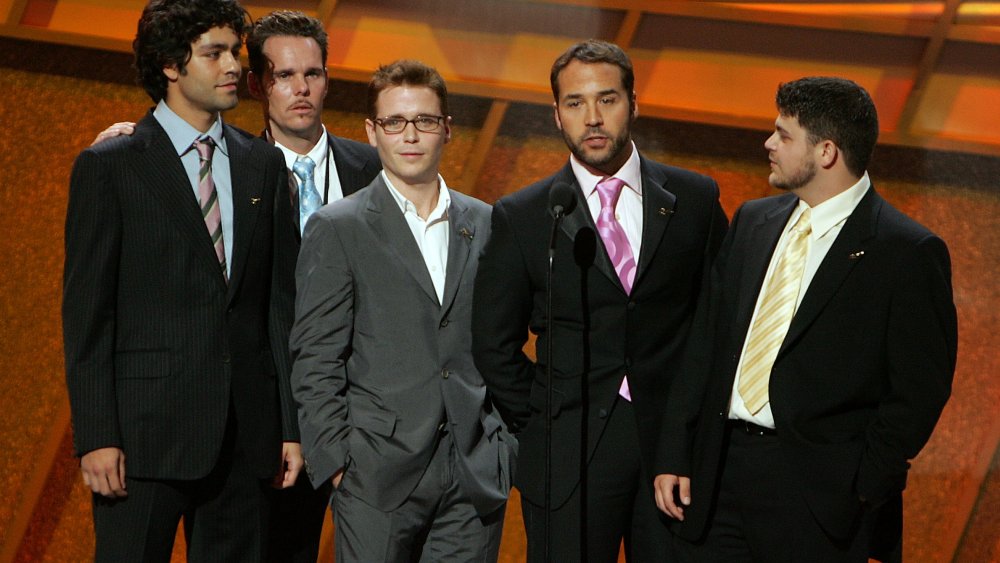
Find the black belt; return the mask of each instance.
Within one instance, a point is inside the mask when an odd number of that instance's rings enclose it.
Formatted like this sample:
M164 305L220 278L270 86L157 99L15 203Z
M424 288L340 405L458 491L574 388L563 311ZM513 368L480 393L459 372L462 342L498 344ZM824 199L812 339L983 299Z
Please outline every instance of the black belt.
M778 432L774 429L758 425L748 421L737 419L731 419L727 421L727 426L730 430L756 436L775 436Z

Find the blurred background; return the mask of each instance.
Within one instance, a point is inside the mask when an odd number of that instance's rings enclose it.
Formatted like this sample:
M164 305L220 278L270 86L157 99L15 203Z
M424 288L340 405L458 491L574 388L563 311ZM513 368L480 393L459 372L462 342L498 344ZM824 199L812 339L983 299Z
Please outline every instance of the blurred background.
M332 134L364 140L364 87L375 66L401 58L418 58L438 68L448 82L455 127L441 170L450 186L489 202L557 170L569 155L553 123L548 75L551 62L572 43L593 36L625 47L635 66L640 118L633 131L637 146L647 157L712 175L721 186L723 206L730 215L745 200L771 194L764 142L774 124L774 91L779 83L807 75L836 75L853 79L872 92L883 128L870 173L877 190L892 203L943 237L950 247L960 327L959 359L952 397L928 446L914 462L905 497L905 560L919 562L1000 562L1000 354L1000 64L1000 2L947 0L915 2L707 2L652 0L323 0L244 1L254 18L278 8L301 10L322 20L330 34L329 69L331 80L324 121ZM143 0L0 0L0 351L0 561L86 561L93 555L89 497L72 454L61 344L60 306L67 183L73 159L101 130L117 121L140 119L153 103L135 83L130 48ZM501 561L523 561L524 544L516 491L509 506ZM240 106L225 115L227 121L255 133L262 128L262 109L244 90ZM333 561L330 528L325 529L322 561ZM184 561L181 537L173 560Z

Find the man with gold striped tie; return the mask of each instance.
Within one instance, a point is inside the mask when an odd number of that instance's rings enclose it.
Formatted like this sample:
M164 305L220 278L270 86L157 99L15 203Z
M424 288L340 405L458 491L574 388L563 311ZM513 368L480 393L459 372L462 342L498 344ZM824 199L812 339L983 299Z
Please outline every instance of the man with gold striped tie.
M660 509L680 522L675 528L681 561L773 562L899 560L901 532L901 498L910 461L926 443L949 396L956 358L957 333L948 249L941 239L891 206L875 192L866 170L878 136L877 113L868 92L853 82L837 78L810 77L783 84L778 88L776 130L765 142L770 162L769 184L788 193L745 203L735 215L712 271L710 290L700 306L684 366L669 395L657 459L656 500Z

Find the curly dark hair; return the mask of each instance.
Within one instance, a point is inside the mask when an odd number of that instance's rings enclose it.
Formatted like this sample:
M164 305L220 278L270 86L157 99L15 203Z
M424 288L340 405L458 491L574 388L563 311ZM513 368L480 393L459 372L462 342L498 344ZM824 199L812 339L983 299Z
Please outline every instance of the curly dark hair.
M866 170L878 138L879 128L876 108L868 92L853 81L836 77L806 77L793 81L780 84L776 96L776 106L782 116L797 118L800 126L808 132L808 141L813 145L823 140L832 140L843 153L846 166L853 175L860 177Z
M372 76L367 89L366 104L368 116L372 120L376 119L376 105L379 94L386 89L399 86L424 87L430 88L439 98L442 114L449 117L448 109L447 88L444 80L435 68L415 60L398 60L387 65L380 66Z
M257 77L263 77L269 66L269 62L263 52L264 44L268 38L285 36L311 38L317 42L321 50L322 62L326 67L328 47L328 37L321 21L298 11L277 10L259 19L252 25L246 38L246 44L250 69Z
M192 44L204 33L214 27L231 28L242 41L250 21L249 13L235 0L151 0L146 6L138 23L136 36L133 42L134 62L138 80L155 103L166 97L167 80L162 68L174 65L182 72L192 55Z
M606 63L619 67L622 77L622 86L628 97L630 110L635 108L634 86L634 73L633 66L629 57L618 45L606 41L595 39L589 39L573 45L569 48L553 63L550 73L550 83L555 102L558 103L560 94L558 79L559 75L572 61L577 60L585 64Z

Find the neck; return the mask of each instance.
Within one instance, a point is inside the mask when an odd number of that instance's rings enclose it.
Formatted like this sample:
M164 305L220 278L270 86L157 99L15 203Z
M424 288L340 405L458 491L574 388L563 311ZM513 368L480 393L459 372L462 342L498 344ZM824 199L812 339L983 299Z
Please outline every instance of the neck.
M832 173L823 178L817 177L813 182L794 191L797 196L804 201L811 207L815 207L832 198L848 190L860 180L860 176L854 176L846 171L842 173Z
M405 198L415 205L418 216L422 219L427 220L432 210L437 206L440 193L439 182L436 176L433 181L414 184L405 182L387 170L386 173L393 185Z
M201 133L206 133L214 123L218 117L218 113L197 109L183 104L171 103L169 94L164 100L167 106L178 116L194 128Z
M291 132L285 131L278 127L272 120L270 123L270 131L273 139L289 149L300 155L307 155L316 145L320 140L324 131L321 124L307 132Z

